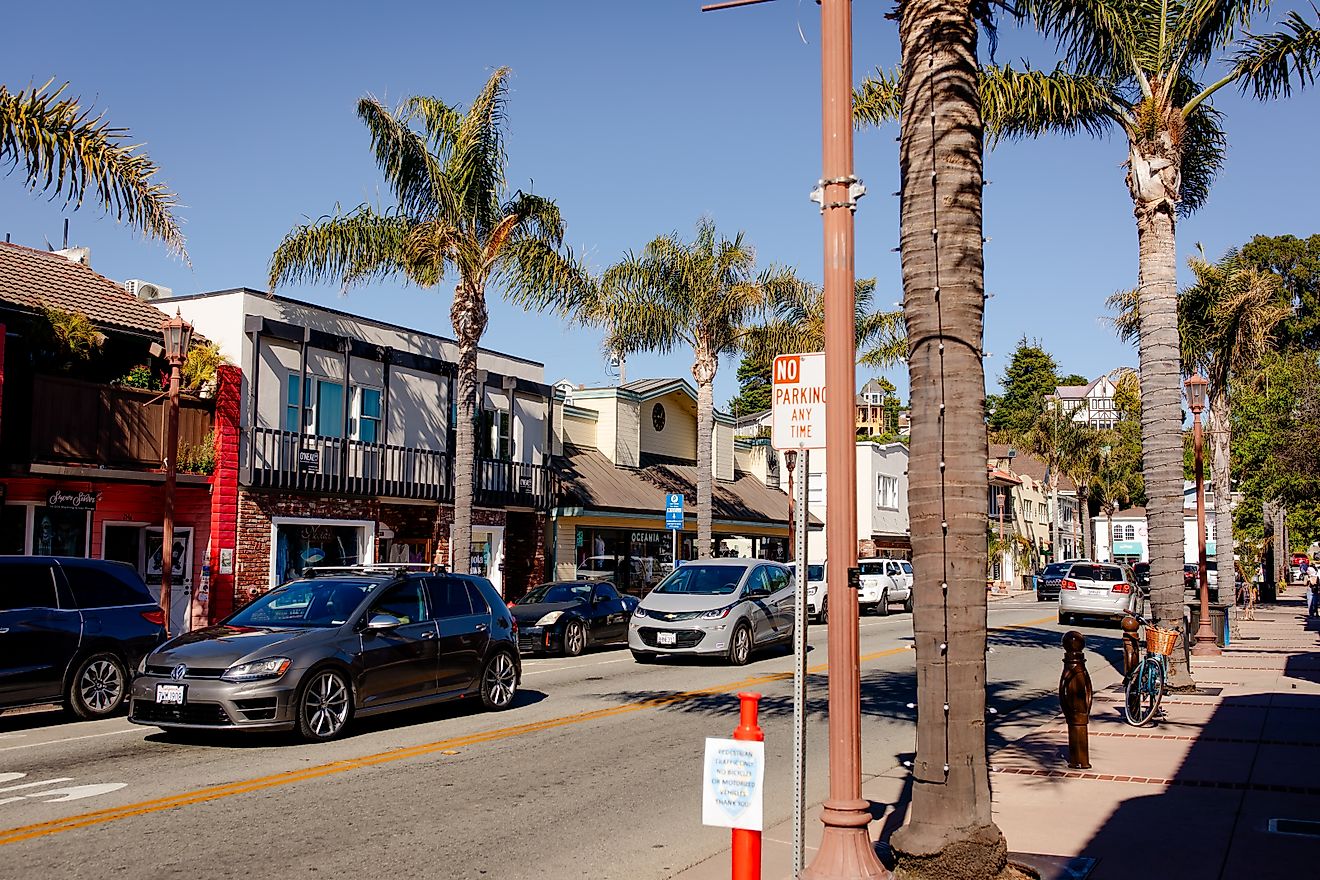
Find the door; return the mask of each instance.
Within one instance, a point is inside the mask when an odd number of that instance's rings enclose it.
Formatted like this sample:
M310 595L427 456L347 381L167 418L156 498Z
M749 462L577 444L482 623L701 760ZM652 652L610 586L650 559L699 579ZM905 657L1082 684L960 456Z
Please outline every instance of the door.
M438 688L441 693L463 692L471 688L480 672L480 666L490 639L489 625L490 617L489 608L484 598L474 586L459 577L432 577L426 579L433 600L440 641L438 655Z
M615 641L625 639L628 614L620 594L611 583L603 582L595 585L591 601L591 640L597 642Z
M468 573L489 579L499 595L504 596L503 576L504 572L504 526L481 526L473 525L472 530ZM451 569L456 570L457 566L452 558L453 535L451 526L450 537Z
M777 566L767 566L767 580L771 591L770 602L774 610L773 623L777 637L787 637L792 631L795 620L794 606L795 594L795 581L788 569Z
M82 625L81 613L69 607L60 608L52 565L37 562L19 561L0 565L0 703L15 705L58 699L62 693L65 673L80 644Z
M191 622L190 607L193 578L193 564L192 527L175 527L173 541L169 631L173 635L189 631ZM145 582L158 602L163 579L163 529L156 527L149 527L144 530L144 546L145 566L141 573Z
M369 621L375 614L388 614L400 620L400 625L388 629L363 631L361 661L363 669L361 702L364 709L396 702L435 695L438 679L438 649L437 626L429 611L422 579L414 578L388 589L372 603L365 619Z
M775 620L776 611L773 606L771 596L772 592L768 578L769 566L758 566L749 576L743 594L750 606L749 619L753 628L754 642L759 643L773 639L776 633Z

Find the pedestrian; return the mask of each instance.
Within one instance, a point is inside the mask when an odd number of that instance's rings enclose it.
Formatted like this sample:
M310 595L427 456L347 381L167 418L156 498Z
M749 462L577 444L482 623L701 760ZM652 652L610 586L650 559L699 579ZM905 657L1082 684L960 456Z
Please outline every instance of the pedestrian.
M1308 612L1308 617L1315 617L1317 614L1317 608L1320 607L1320 571L1313 566L1309 569L1309 574L1303 579L1307 590Z

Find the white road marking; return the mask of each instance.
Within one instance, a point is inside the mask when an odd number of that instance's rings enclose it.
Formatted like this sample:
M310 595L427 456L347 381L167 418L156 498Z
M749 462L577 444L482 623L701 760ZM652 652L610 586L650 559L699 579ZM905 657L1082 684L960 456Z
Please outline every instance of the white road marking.
M0 772L0 783L3 783L23 778L28 774L21 772Z
M130 733L140 733L145 734L146 730L133 727L120 730L70 737L47 741L28 743L19 745L0 747L0 752L28 748L52 745L94 738Z
M46 803L55 803L71 801L106 794L126 787L128 783L101 783L68 787L44 791L26 796L32 799L39 799L52 798L49 800L42 800Z
M566 666L561 666L545 668L535 668L530 671L525 671L522 676L526 677L532 675L552 672L569 671L614 663L627 662L633 658L628 657L591 663Z
M72 781L73 777L61 777L35 782L26 783L18 785L0 788L0 793L10 792L22 789L32 788L56 783Z

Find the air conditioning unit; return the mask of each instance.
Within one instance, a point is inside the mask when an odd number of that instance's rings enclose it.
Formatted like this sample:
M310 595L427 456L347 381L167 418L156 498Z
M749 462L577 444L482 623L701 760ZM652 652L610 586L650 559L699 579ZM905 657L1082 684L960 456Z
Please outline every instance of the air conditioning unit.
M138 279L128 279L123 285L126 290L142 301L151 301L171 297L173 289Z

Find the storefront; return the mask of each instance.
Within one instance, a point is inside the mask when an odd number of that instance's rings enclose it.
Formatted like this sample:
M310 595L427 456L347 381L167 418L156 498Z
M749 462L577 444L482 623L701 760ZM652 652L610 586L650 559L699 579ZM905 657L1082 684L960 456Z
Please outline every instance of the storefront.
M300 576L308 567L333 567L369 564L375 561L375 520L355 520L276 517L271 520L271 584L281 584Z

